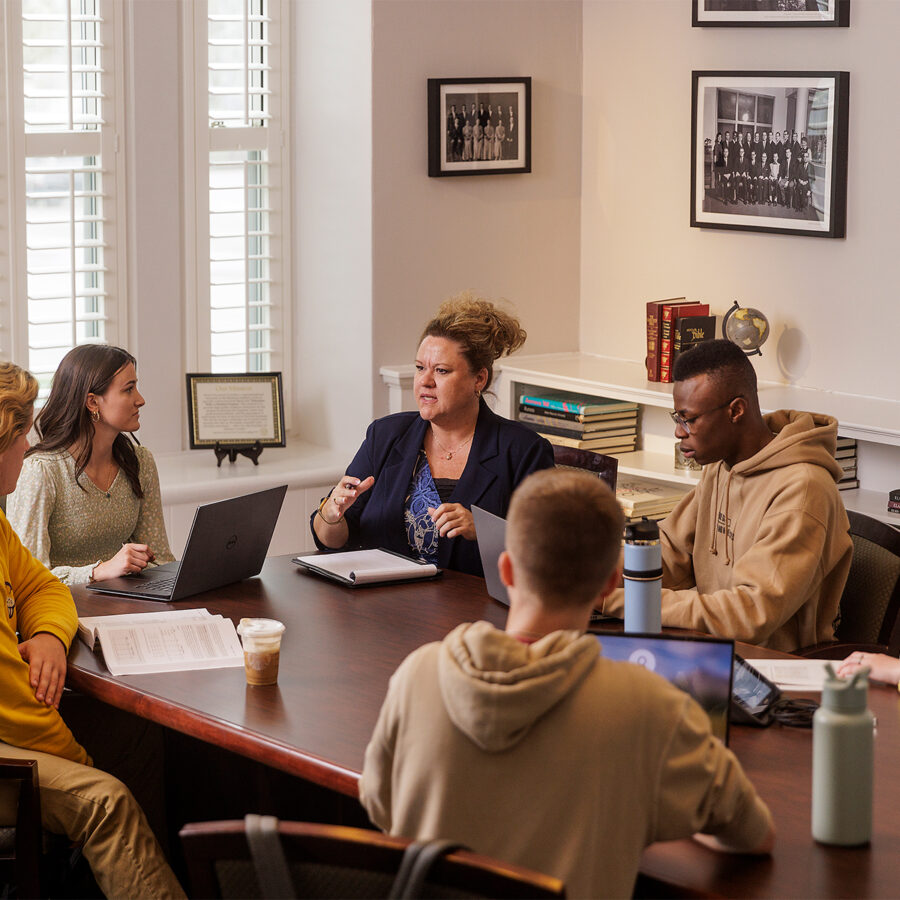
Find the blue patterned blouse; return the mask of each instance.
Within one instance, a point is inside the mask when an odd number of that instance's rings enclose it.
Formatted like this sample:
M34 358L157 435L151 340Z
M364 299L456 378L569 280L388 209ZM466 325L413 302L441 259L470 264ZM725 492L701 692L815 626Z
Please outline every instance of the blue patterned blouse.
M424 451L420 451L412 476L404 507L404 517L408 542L411 549L418 558L433 564L437 564L438 540L438 531L428 512L428 508L436 508L442 503Z

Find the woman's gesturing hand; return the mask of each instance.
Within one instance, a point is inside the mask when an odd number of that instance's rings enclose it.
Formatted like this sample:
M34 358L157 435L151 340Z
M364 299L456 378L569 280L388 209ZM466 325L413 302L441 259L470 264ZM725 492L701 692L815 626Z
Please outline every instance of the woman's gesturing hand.
M346 512L362 494L369 490L375 483L374 476L369 476L363 480L345 474L331 492L330 504L333 508L332 517L335 521L342 519Z

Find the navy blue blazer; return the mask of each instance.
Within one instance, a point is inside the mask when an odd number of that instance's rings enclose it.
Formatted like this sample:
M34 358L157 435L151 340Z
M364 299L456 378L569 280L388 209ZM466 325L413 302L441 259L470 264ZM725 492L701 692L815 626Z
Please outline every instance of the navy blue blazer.
M411 556L404 520L404 509L415 462L422 447L428 424L417 412L403 412L376 420L368 428L364 441L345 473L362 479L374 474L375 484L345 513L350 533L343 550L380 547ZM448 502L457 502L470 509L473 504L505 518L513 489L531 472L554 466L552 447L549 442L522 424L495 415L482 399L471 448L465 468ZM438 540L438 566L477 575L484 575L476 542L457 537ZM319 549L327 549L320 542L313 529L313 536Z

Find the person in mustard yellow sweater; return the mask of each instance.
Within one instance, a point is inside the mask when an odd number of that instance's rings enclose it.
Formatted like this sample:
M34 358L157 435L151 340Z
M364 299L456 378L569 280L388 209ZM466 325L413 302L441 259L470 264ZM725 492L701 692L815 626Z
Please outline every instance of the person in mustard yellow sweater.
M77 613L69 590L26 550L4 516L0 512L0 579L5 600L0 635L0 661L3 689L0 701L0 757L37 759L43 824L46 830L64 835L80 844L100 888L107 897L184 897L184 892L169 867L141 809L125 785L111 775L93 767L90 757L76 740L59 711L66 674L66 655L77 629ZM11 363L0 363L0 495L14 490L28 444L38 383L31 374ZM0 804L0 824L6 824L11 812Z

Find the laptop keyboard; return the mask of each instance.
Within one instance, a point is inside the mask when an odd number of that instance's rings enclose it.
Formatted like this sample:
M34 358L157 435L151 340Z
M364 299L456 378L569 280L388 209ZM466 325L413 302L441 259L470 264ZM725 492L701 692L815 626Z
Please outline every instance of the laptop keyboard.
M137 580L127 589L132 593L145 593L155 595L171 593L175 584L176 576L163 576L152 580L144 581Z

